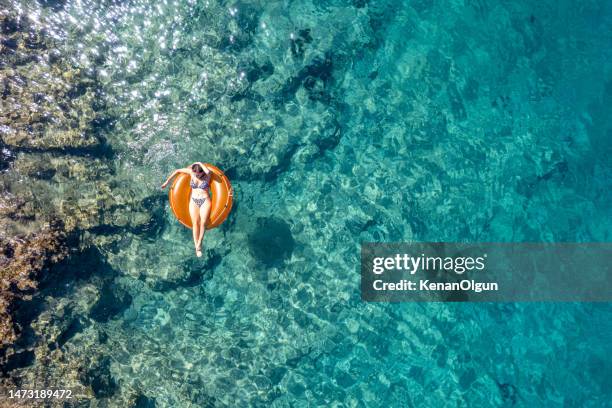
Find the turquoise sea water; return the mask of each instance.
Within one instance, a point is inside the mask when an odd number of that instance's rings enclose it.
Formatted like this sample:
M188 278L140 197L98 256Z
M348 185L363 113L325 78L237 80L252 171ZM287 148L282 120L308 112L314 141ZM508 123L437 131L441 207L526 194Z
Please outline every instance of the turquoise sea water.
M359 300L359 242L433 241L610 242L612 227L612 4L608 1L266 1L135 1L99 2L8 2L55 38L75 65L97 77L107 122L99 128L112 154L114 189L114 194L141 198L155 215L152 227L138 230L96 230L85 233L86 249L52 270L55 278L42 289L30 327L38 334L36 359L11 373L25 384L91 386L95 395L92 406L210 407L234 406L437 407L499 406L602 407L612 402L612 308L609 304L368 304ZM235 207L226 224L206 234L204 259L194 258L190 232L176 222L159 187L169 172L199 159L226 169L236 189ZM55 333L53 344L41 333Z

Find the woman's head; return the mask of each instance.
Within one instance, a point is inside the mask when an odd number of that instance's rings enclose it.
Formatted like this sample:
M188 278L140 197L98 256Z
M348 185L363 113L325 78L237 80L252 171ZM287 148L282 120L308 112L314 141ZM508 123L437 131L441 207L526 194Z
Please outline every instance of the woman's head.
M192 171L193 171L198 179L204 179L206 176L206 172L205 174L204 170L201 165L196 163L191 166Z

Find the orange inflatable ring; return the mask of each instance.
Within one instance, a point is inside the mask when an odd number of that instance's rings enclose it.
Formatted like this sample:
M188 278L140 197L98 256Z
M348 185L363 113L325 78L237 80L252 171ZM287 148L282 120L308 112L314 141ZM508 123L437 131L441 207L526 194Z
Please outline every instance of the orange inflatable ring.
M229 180L221 170L213 165L206 163L205 165L211 170L212 174L210 185L211 207L209 218L206 225L206 229L211 229L220 225L227 217L231 210L233 202L233 191ZM191 218L189 212L189 202L191 198L191 188L190 184L191 178L188 174L181 173L175 179L169 191L169 199L170 205L175 216L185 227L192 228Z

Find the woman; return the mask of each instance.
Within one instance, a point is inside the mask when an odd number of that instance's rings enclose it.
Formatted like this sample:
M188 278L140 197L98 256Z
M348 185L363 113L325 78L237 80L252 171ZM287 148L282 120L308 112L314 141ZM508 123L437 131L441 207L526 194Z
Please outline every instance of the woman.
M189 211L192 223L192 232L197 258L202 256L201 246L206 228L206 223L210 214L211 204L209 189L212 172L202 162L196 162L189 167L175 170L161 186L162 190L166 187L173 177L180 173L187 174L191 177L191 184L192 191L189 206Z

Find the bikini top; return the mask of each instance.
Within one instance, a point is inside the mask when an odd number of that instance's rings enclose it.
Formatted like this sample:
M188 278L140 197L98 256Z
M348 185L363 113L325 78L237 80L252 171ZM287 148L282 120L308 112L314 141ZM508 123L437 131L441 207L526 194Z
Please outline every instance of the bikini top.
M198 189L207 190L209 187L209 183L208 179L203 181L198 185L198 183L193 181L193 179L190 183L191 188L194 189Z

